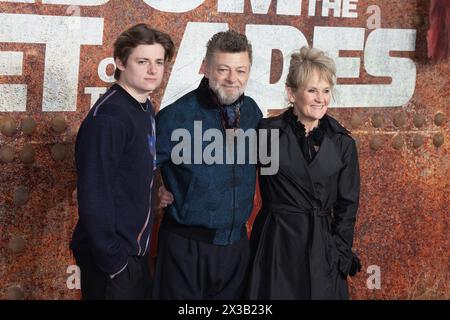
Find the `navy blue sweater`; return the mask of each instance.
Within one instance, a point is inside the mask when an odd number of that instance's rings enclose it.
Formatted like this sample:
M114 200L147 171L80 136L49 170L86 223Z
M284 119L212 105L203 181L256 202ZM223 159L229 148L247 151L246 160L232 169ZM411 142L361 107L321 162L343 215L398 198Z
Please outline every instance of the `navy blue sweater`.
M151 206L151 192L155 162L155 127L154 112L150 102L142 105L130 95L120 85L115 84L98 100L82 123L76 139L75 156L78 180L77 185L79 220L73 235L71 247L75 254L91 254L102 271L111 275L116 273L126 266L129 255L145 255L148 251L152 223ZM147 112L142 109L147 107Z

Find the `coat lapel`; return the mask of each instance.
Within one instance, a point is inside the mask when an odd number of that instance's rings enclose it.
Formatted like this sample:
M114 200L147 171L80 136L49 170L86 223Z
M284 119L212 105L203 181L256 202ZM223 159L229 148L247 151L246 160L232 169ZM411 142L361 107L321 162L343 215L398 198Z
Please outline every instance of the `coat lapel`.
M334 144L328 136L329 135L325 135L319 150L312 162L308 166L310 176L313 181L322 179L328 177L332 175L343 167L343 164L340 158L339 153Z
M308 167L308 172L312 182L314 198L320 202L322 207L324 206L327 198L329 196L327 192L327 186L330 182L330 177L339 172L344 165L341 160L337 149L332 140L326 135L325 136L319 150L315 157Z
M307 193L312 195L312 183L311 178L308 172L308 167L301 150L297 142L296 138L289 125L285 125L281 130L283 131L280 137L280 170L292 181Z

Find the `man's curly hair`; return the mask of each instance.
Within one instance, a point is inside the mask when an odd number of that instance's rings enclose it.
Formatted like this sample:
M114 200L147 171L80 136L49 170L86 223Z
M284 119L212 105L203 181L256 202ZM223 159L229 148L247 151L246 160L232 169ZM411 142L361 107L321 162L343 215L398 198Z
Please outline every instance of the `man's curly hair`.
M246 36L237 32L233 30L226 31L217 33L209 40L207 44L206 61L210 61L215 51L218 51L228 53L232 53L247 52L249 56L250 63L252 63L252 47Z

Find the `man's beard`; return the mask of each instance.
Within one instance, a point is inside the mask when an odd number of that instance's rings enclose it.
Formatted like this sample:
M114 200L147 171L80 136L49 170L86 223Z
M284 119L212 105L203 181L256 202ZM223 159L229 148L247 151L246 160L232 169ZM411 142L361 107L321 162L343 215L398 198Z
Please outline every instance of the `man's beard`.
M238 100L239 97L243 94L244 90L243 88L239 88L236 94L231 94L227 95L224 90L220 85L218 82L214 82L213 80L209 79L209 86L211 90L215 93L221 105L229 105L233 103Z

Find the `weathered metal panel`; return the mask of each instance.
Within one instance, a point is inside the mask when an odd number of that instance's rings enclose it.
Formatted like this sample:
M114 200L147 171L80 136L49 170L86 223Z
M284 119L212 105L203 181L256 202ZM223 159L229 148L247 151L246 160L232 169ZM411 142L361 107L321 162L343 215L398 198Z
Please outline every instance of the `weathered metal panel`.
M343 46L340 57L359 58L353 68L349 59L338 62L338 69L345 77L338 80L341 90L336 107L329 112L351 130L358 143L362 180L361 199L356 231L355 248L363 262L363 271L350 281L351 298L360 299L450 298L448 284L449 241L448 237L449 189L449 60L432 64L427 57L428 1L404 1L400 0L318 1L314 15L308 11L316 1L185 1L119 0L56 1L0 1L0 110L2 129L0 135L0 298L49 299L79 299L79 290L73 289L73 271L69 266L74 264L68 245L77 217L76 204L73 199L76 181L73 159L74 140L80 123L91 106L92 93L108 86L113 69L106 59L112 56L112 43L120 32L138 22L145 22L170 34L179 49L171 72L165 76L163 86L151 96L156 107L196 85L204 42L213 30L229 27L248 34L254 45L255 62L249 92L270 115L286 105L283 100L283 55L305 43L330 49ZM323 3L344 3L345 7L322 14ZM376 288L376 270L380 271L380 288Z

